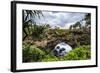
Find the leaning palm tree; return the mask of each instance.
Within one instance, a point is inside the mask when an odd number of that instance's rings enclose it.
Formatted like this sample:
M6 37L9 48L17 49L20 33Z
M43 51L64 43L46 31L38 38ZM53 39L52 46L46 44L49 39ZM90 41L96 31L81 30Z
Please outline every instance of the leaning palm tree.
M32 23L36 24L36 22L30 18L35 18L38 17L39 19L41 14L43 16L42 12L38 10L24 10L22 11L23 15L23 22L22 20L23 24L23 34L25 34L25 36L23 36L23 42L28 35L28 33L26 32L28 31L29 33L29 27L32 27ZM26 31L26 28L28 30Z

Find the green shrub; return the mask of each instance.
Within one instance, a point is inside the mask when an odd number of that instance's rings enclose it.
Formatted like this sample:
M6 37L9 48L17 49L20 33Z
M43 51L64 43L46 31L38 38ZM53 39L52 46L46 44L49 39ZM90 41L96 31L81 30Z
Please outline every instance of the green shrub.
M44 55L46 56L42 59L42 62L47 62L54 61L58 61L59 60L56 56L49 54L48 55Z
M69 53L69 54L64 57L64 61L65 59L68 60L84 60L92 58L91 57L91 52L89 44L88 46L83 45L85 46L81 46L77 48L76 48Z
M26 46L24 49L23 47L23 62L32 62L37 61L38 62L39 60L40 62L43 57L45 53L46 52L44 52L38 48L34 45L30 46Z
M76 60L86 60L91 58L91 51L90 47L91 49L90 45L86 45L78 47L74 49L67 54L63 57L58 57L54 56L52 52L47 52L41 49L42 48L37 48L37 46L33 45L26 44L26 46L24 43L23 48L24 46L23 51L23 62L46 62L57 61L61 61Z
M75 60L86 60L91 58L91 54L90 47L88 44L87 46L85 45L83 46L81 46L74 49L70 52L67 54L65 55L67 56L61 57L57 57L51 54L46 55L43 60L42 58L43 63L44 62L57 61L62 61Z

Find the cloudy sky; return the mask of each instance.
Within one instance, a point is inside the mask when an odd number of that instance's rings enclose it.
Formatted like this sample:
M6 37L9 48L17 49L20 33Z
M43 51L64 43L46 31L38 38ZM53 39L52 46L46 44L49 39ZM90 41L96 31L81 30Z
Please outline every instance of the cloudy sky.
M44 17L41 16L40 20L39 18L32 18L38 25L45 24L49 24L53 29L56 25L56 27L60 27L62 29L68 29L70 26L71 25L77 22L78 21L82 20L84 17L86 13L82 13L76 12L77 13L73 12L67 12L53 11L42 11Z

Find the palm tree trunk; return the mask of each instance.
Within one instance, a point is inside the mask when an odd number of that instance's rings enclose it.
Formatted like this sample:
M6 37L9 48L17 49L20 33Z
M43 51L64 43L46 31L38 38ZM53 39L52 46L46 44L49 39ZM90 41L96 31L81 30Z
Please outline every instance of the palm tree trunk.
M25 36L23 36L23 42L25 39L28 35L24 27L23 29L23 33L25 33Z

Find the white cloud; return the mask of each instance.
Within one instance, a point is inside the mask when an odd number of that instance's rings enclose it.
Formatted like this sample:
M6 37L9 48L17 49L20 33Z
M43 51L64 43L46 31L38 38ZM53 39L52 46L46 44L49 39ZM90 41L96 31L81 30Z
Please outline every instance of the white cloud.
M55 11L57 12L47 11L42 11L42 12L44 16L45 17L41 17L41 19L37 18L33 19L37 24L48 24L53 28L56 26L62 28L67 28L65 29L69 28L70 25L74 24L74 23L83 19L85 14L87 13L80 13L76 12L78 13L72 12L61 12Z
M71 23L63 24L66 26L62 27L60 28L62 29L69 29L71 25L75 24L77 22L73 22Z

